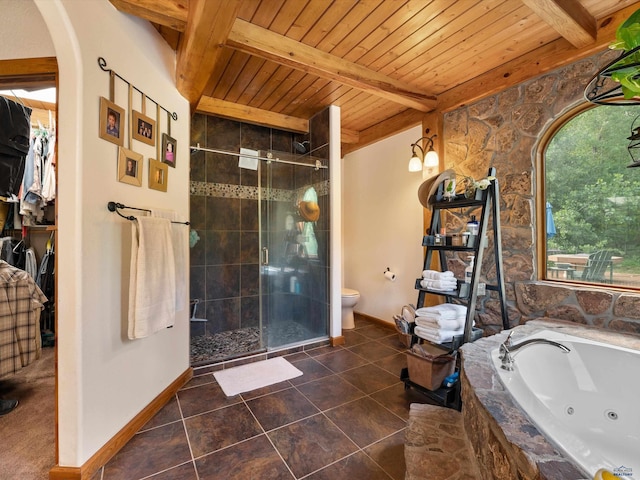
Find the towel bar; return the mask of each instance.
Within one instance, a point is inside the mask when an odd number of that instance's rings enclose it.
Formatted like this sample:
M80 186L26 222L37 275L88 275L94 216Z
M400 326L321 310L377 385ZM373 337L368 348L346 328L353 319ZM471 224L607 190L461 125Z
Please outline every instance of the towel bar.
M121 203L110 201L107 206L109 211L117 213L121 217L131 221L137 220L136 216L127 216L122 214L118 209L129 209L150 212L152 210L140 208L127 206ZM179 224L190 225L190 222L183 222L173 221L170 223Z

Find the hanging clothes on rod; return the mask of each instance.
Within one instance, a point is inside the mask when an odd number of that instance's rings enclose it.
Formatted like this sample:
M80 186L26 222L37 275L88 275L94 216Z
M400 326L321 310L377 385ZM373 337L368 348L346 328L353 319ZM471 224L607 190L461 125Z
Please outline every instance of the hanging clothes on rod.
M47 129L48 147L48 152L44 160L44 167L42 189L42 198L47 204L52 202L56 196L56 182L55 169L56 161L55 157L56 135L55 122L52 116L52 112L49 110L49 128Z
M0 237L0 259L5 261L12 266L24 270L26 265L26 247L22 238L10 237Z
M54 302L55 294L54 267L55 263L54 258L54 232L51 233L46 246L46 252L42 259L35 279L38 286L44 294L49 300L44 303L40 318L40 326L42 333L42 340L43 346L53 346L55 341L55 300Z
M45 208L49 202L55 198L55 177L52 171L52 164L55 141L48 129L38 122L38 128L32 131L30 147L25 166L22 187L20 210L23 225L32 226L38 225L43 223L45 212Z
M31 109L0 95L0 197L11 199L18 195L23 175L26 157L29 151Z

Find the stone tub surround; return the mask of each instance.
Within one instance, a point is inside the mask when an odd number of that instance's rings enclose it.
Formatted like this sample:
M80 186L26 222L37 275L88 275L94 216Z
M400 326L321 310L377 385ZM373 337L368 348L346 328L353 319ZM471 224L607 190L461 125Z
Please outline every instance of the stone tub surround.
M525 324L527 320L541 317L557 319L589 326L595 326L617 332L640 334L640 295L622 291L597 289L593 287L582 287L575 285L560 284L553 282L526 282L515 284L515 294L518 310L523 314L519 322Z
M463 414L466 431L477 457L480 469L484 474L483 479L503 479L514 478L526 480L572 480L585 479L584 475L572 461L564 457L538 430L503 387L491 359L491 352L506 340L508 332L504 332L461 346L461 371ZM511 341L518 343L519 339L545 329L555 329L567 334L628 348L640 350L640 336L613 332L590 326L583 326L548 318L539 318L517 327Z
M462 414L455 410L427 404L412 403L410 407L409 419L405 435L404 449L406 468L405 480L468 480L484 478L480 473L468 437L465 432Z

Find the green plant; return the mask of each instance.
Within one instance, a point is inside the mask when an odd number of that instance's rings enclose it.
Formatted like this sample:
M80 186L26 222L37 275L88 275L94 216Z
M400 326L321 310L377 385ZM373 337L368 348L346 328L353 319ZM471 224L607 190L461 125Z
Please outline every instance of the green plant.
M626 99L631 98L640 94L640 50L624 56L612 66L611 78L620 83L623 94ZM608 48L630 52L640 46L640 10L637 10L625 21L620 25L616 31L616 40Z
M495 176L488 176L482 179L477 181L469 176L464 176L463 182L465 183L465 188L470 188L483 190L489 187L491 181L495 180Z

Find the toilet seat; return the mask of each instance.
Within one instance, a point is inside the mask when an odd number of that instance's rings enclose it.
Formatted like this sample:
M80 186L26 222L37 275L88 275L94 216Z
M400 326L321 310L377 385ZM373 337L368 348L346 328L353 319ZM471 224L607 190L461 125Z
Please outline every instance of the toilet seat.
M360 293L356 290L351 289L347 288L342 288L341 292L341 296L344 297L356 296Z

